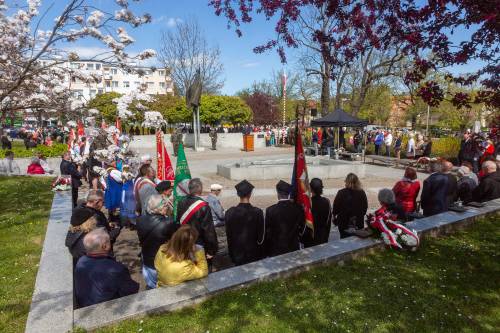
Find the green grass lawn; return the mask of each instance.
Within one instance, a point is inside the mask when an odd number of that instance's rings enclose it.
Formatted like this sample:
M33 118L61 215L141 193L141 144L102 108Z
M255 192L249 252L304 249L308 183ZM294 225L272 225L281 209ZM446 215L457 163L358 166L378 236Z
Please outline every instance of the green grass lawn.
M167 314L150 316L140 320L130 320L98 331L101 332L360 332L497 332L500 327L500 271L499 250L500 230L498 216L479 222L465 230L448 237L424 240L421 249L416 253L399 253L392 251L385 251L347 263L343 266L327 266L314 269L291 278L262 283L235 291L230 291L215 297L195 307Z
M19 177L0 177L0 324L0 332L24 332L25 324L29 310L35 280L53 195L50 189L51 178Z

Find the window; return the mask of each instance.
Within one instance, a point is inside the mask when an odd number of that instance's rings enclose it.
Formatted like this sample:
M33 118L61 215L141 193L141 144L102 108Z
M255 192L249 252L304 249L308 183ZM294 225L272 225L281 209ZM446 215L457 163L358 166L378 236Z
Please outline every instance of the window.
M138 81L135 81L134 84L137 88L138 87L142 84Z
M115 75L119 72L118 71L116 68L111 68L111 74Z
M95 64L95 68L96 70L100 70L101 68L101 64Z
M87 63L86 65L86 69L89 70L94 70L94 64L92 63Z
M165 71L163 70L158 70L158 74L161 76L164 76L165 75Z
M125 81L124 80L123 85L125 88L129 88L130 86L130 82L129 81Z
M69 66L73 69L78 69L80 67L79 64L80 63L71 63L71 66Z
M154 86L154 82L147 82L147 85L148 89L152 89Z
M98 88L97 93L99 94L103 94L104 90L102 88Z
M111 81L107 80L106 82L105 80L106 87L111 87Z
M118 81L112 81L112 87L117 88L119 85Z
M83 97L83 90L74 90L73 93L73 97L79 100L81 100Z
M90 97L94 97L96 94L96 90L95 89L91 89L90 92Z
M166 84L165 82L161 82L159 83L161 88L165 88Z

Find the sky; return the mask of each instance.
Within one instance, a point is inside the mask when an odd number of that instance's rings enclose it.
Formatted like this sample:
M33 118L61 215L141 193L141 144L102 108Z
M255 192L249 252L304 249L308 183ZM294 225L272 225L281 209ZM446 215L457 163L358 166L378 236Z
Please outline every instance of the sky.
M137 41L126 49L131 53L150 48L155 50L159 50L161 33L175 28L176 24L185 20L193 18L197 19L210 45L218 45L221 50L221 61L224 66L224 73L225 83L221 93L227 95L232 95L244 88L250 87L253 82L269 78L273 69L280 71L283 67L276 51L271 50L263 54L254 54L253 48L273 38L274 24L258 16L253 23L243 26L243 37L238 37L233 29L228 30L226 18L215 16L213 8L208 6L208 0L142 0L137 3L130 1L134 13L148 13L152 15L153 19L152 23L136 28L126 27L129 34ZM85 40L67 44L64 48L78 53L81 58L89 57L104 50L104 46L94 40ZM62 0L43 0L42 5L42 11L50 7L48 15L47 24L52 23L53 18L60 12L66 1ZM113 0L93 0L97 8L104 10L113 10L117 8ZM152 64L154 60L147 63Z
M161 33L174 29L177 24L191 18L197 19L209 44L219 46L221 50L221 61L224 65L224 75L225 83L221 93L227 95L232 95L240 90L251 86L254 81L259 81L270 78L272 70L282 70L284 66L275 50L270 50L262 54L254 54L253 48L274 38L274 22L265 20L261 15L254 16L253 23L242 25L243 37L238 37L233 29L227 29L227 20L223 17L216 16L212 7L208 6L208 0L141 0L136 2L129 0L132 9L136 14L145 13L152 14L153 22L137 28L126 27L128 32L137 41L126 49L130 54L145 49L159 49ZM84 40L69 44L63 47L74 51L82 58L90 57L106 49L96 40ZM47 16L42 23L42 28L51 24L67 2L63 0L42 0L41 14L48 8ZM103 11L113 12L118 7L114 4L114 0L88 0ZM479 64L473 63L464 66L460 66L450 70L455 73L476 70ZM293 57L294 51L288 49L287 54L290 61L286 66L287 71L294 69ZM148 61L148 65L158 65L154 61ZM455 36L460 36L462 32L457 31Z

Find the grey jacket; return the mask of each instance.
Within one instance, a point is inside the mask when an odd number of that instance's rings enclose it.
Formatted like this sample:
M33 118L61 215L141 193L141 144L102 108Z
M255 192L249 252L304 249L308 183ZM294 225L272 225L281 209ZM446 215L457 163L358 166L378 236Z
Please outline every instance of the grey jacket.
M225 218L225 215L224 210L218 198L214 195L210 193L206 198L207 203L208 202L209 206L211 209L214 225L224 222Z

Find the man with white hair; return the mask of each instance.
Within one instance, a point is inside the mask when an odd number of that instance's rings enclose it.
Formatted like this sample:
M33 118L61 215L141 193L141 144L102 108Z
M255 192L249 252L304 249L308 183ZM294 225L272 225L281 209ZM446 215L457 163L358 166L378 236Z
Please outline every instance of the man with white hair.
M386 150L386 156L389 157L390 157L391 146L393 141L393 137L390 129L389 131L388 129L387 134L384 139L384 142Z
M483 202L492 200L500 198L500 175L497 171L497 166L495 162L491 161L487 161L482 164L482 170L484 174L481 180L479 185L473 192L473 200L477 202Z
M83 242L87 254L79 259L74 271L74 280L76 300L78 307L84 307L118 298L132 294L137 293L139 289L139 284L131 279L128 269L109 255L111 249L111 245L109 235L103 228L99 228L90 232L85 236Z
M224 210L218 197L222 190L222 185L218 184L212 184L210 188L210 192L206 199L210 207L213 220L214 226L219 227L224 226L225 216Z
M151 165L152 163L152 157L148 154L146 154L141 156L141 163L142 165L146 164Z

